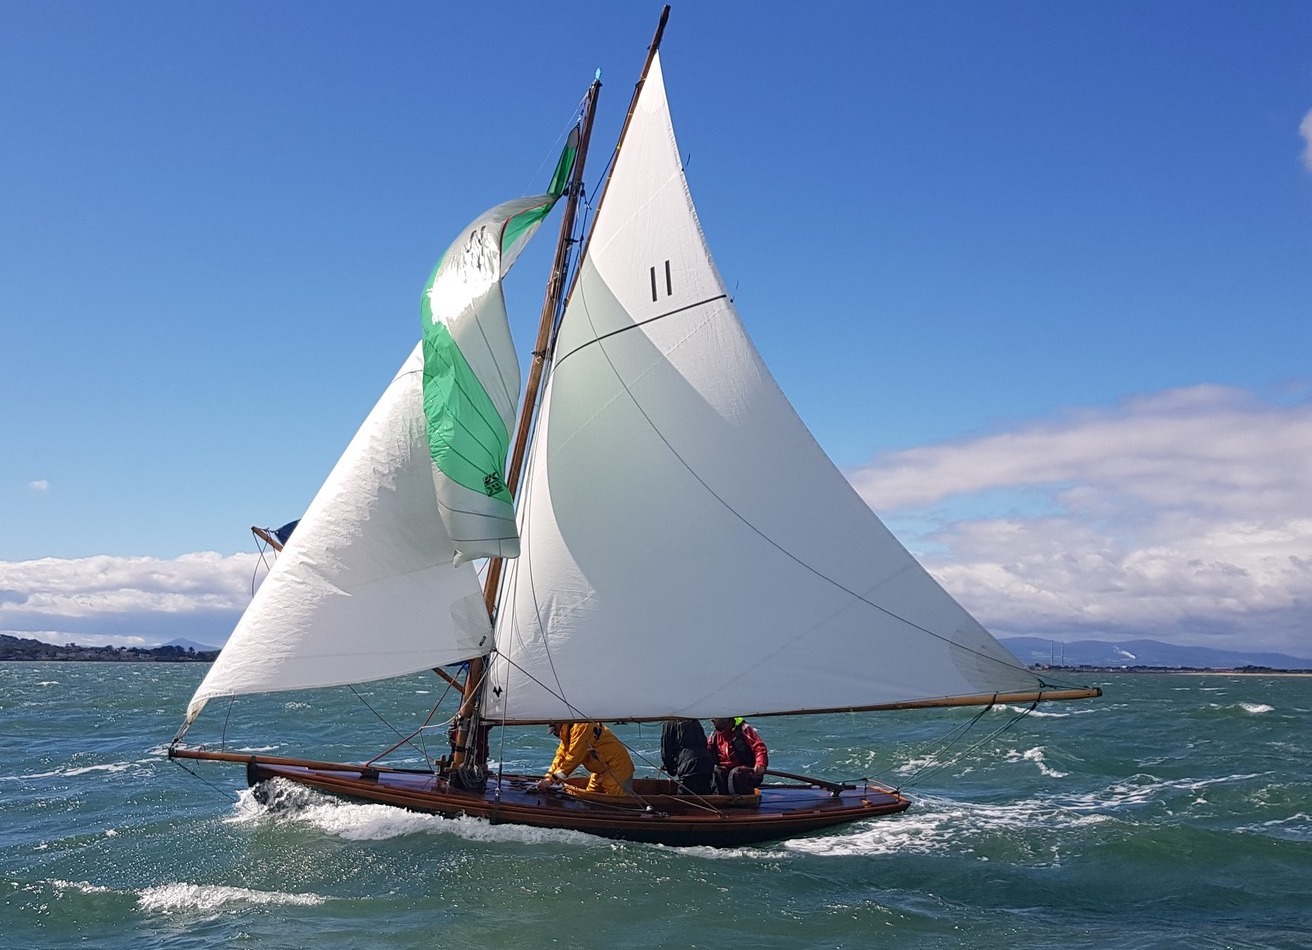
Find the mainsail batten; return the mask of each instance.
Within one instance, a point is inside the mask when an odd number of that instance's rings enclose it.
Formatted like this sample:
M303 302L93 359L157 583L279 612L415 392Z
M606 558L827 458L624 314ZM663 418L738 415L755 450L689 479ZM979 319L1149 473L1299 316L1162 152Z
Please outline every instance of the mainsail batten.
M563 320L520 503L523 562L506 572L486 713L514 721L584 716L616 719L880 707L933 699L1035 691L1038 682L928 575L861 500L806 430L752 345L714 266L683 176L657 56L633 114Z

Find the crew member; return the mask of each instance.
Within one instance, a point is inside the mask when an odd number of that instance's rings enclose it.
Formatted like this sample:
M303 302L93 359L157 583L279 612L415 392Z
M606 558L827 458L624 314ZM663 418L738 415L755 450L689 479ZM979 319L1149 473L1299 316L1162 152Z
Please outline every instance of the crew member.
M661 740L662 769L675 778L681 791L701 795L709 794L712 787L714 763L705 732L700 722L695 719L671 719L664 723Z
M547 775L535 786L543 791L555 783L562 782L580 765L591 774L586 791L613 794L633 794L632 780L635 769L628 751L611 730L601 723L589 722L550 722L548 730L561 741Z
M768 765L768 749L757 731L739 718L712 718L714 730L708 740L708 747L715 759L714 781L716 794L748 795L761 784Z

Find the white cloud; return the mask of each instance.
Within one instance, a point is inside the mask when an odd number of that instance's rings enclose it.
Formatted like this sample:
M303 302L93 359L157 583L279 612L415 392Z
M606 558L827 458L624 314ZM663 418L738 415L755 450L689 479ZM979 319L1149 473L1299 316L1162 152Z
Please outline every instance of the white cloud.
M30 490L38 492L45 492L49 490L49 482L44 479L39 479L27 483Z
M1300 124L1299 131L1305 142L1305 146L1303 156L1303 161L1306 168L1312 172L1312 110L1309 110L1304 116Z
M80 634L73 638L63 631L26 630L21 632L9 631L0 631L10 635L60 646L73 642L82 647L98 647L149 648L159 645L153 641L148 642L140 636L113 636L90 634Z
M1114 409L1085 411L1000 434L889 454L849 474L855 487L897 530L900 521L934 526L914 537L900 532L940 581L999 635L1145 637L1230 648L1272 649L1304 656L1312 654L1312 435L1312 404L1267 404L1239 390L1199 385L1128 400Z
M76 642L85 645L150 645L182 637L202 643L222 644L251 597L253 578L260 563L258 554L222 555L208 551L170 559L100 556L77 559L46 559L0 563L0 632L58 643Z
M1244 391L1199 385L1130 399L1112 408L1079 410L983 437L889 453L848 474L854 485L944 585L999 636L1141 638L1312 656L1312 400L1294 393L1283 403L1263 401ZM225 640L250 597L259 555L200 553L170 559L107 556L0 563L0 632L64 643L156 644L180 637L217 646Z

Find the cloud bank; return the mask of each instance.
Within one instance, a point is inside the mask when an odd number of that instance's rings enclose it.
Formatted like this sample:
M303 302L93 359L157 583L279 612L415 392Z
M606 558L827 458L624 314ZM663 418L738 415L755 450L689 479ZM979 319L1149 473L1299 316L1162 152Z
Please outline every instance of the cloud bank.
M146 557L99 556L79 559L45 559L17 562L0 562L0 633L60 644L73 642L86 646L151 646L182 637L206 645L222 645L251 596L252 580L261 563L258 554L222 555L205 551L168 560Z
M1128 399L1115 407L1074 411L975 438L889 453L847 473L859 492L950 592L999 636L1119 639L1142 637L1228 649L1263 649L1307 657L1312 651L1312 403L1304 391L1279 402L1218 386L1198 386ZM180 637L217 646L225 640L250 597L259 555L200 553L169 560L113 556L0 563L0 632L64 643L131 645L154 644Z
M1112 409L1089 410L979 438L891 453L849 473L853 484L949 590L998 635L1051 636L1059 639L1143 637L1229 649L1265 648L1305 656L1312 649L1312 405L1264 403L1246 392L1214 386L1196 386L1128 400ZM903 523L923 530L902 531Z

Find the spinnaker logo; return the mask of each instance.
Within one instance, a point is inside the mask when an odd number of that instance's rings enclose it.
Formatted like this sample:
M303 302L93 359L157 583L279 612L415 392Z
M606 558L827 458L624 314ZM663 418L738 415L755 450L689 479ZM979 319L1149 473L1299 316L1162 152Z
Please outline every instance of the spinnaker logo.
M492 472L485 476L483 483L485 493L489 496L494 496L504 491L506 488L499 472Z

